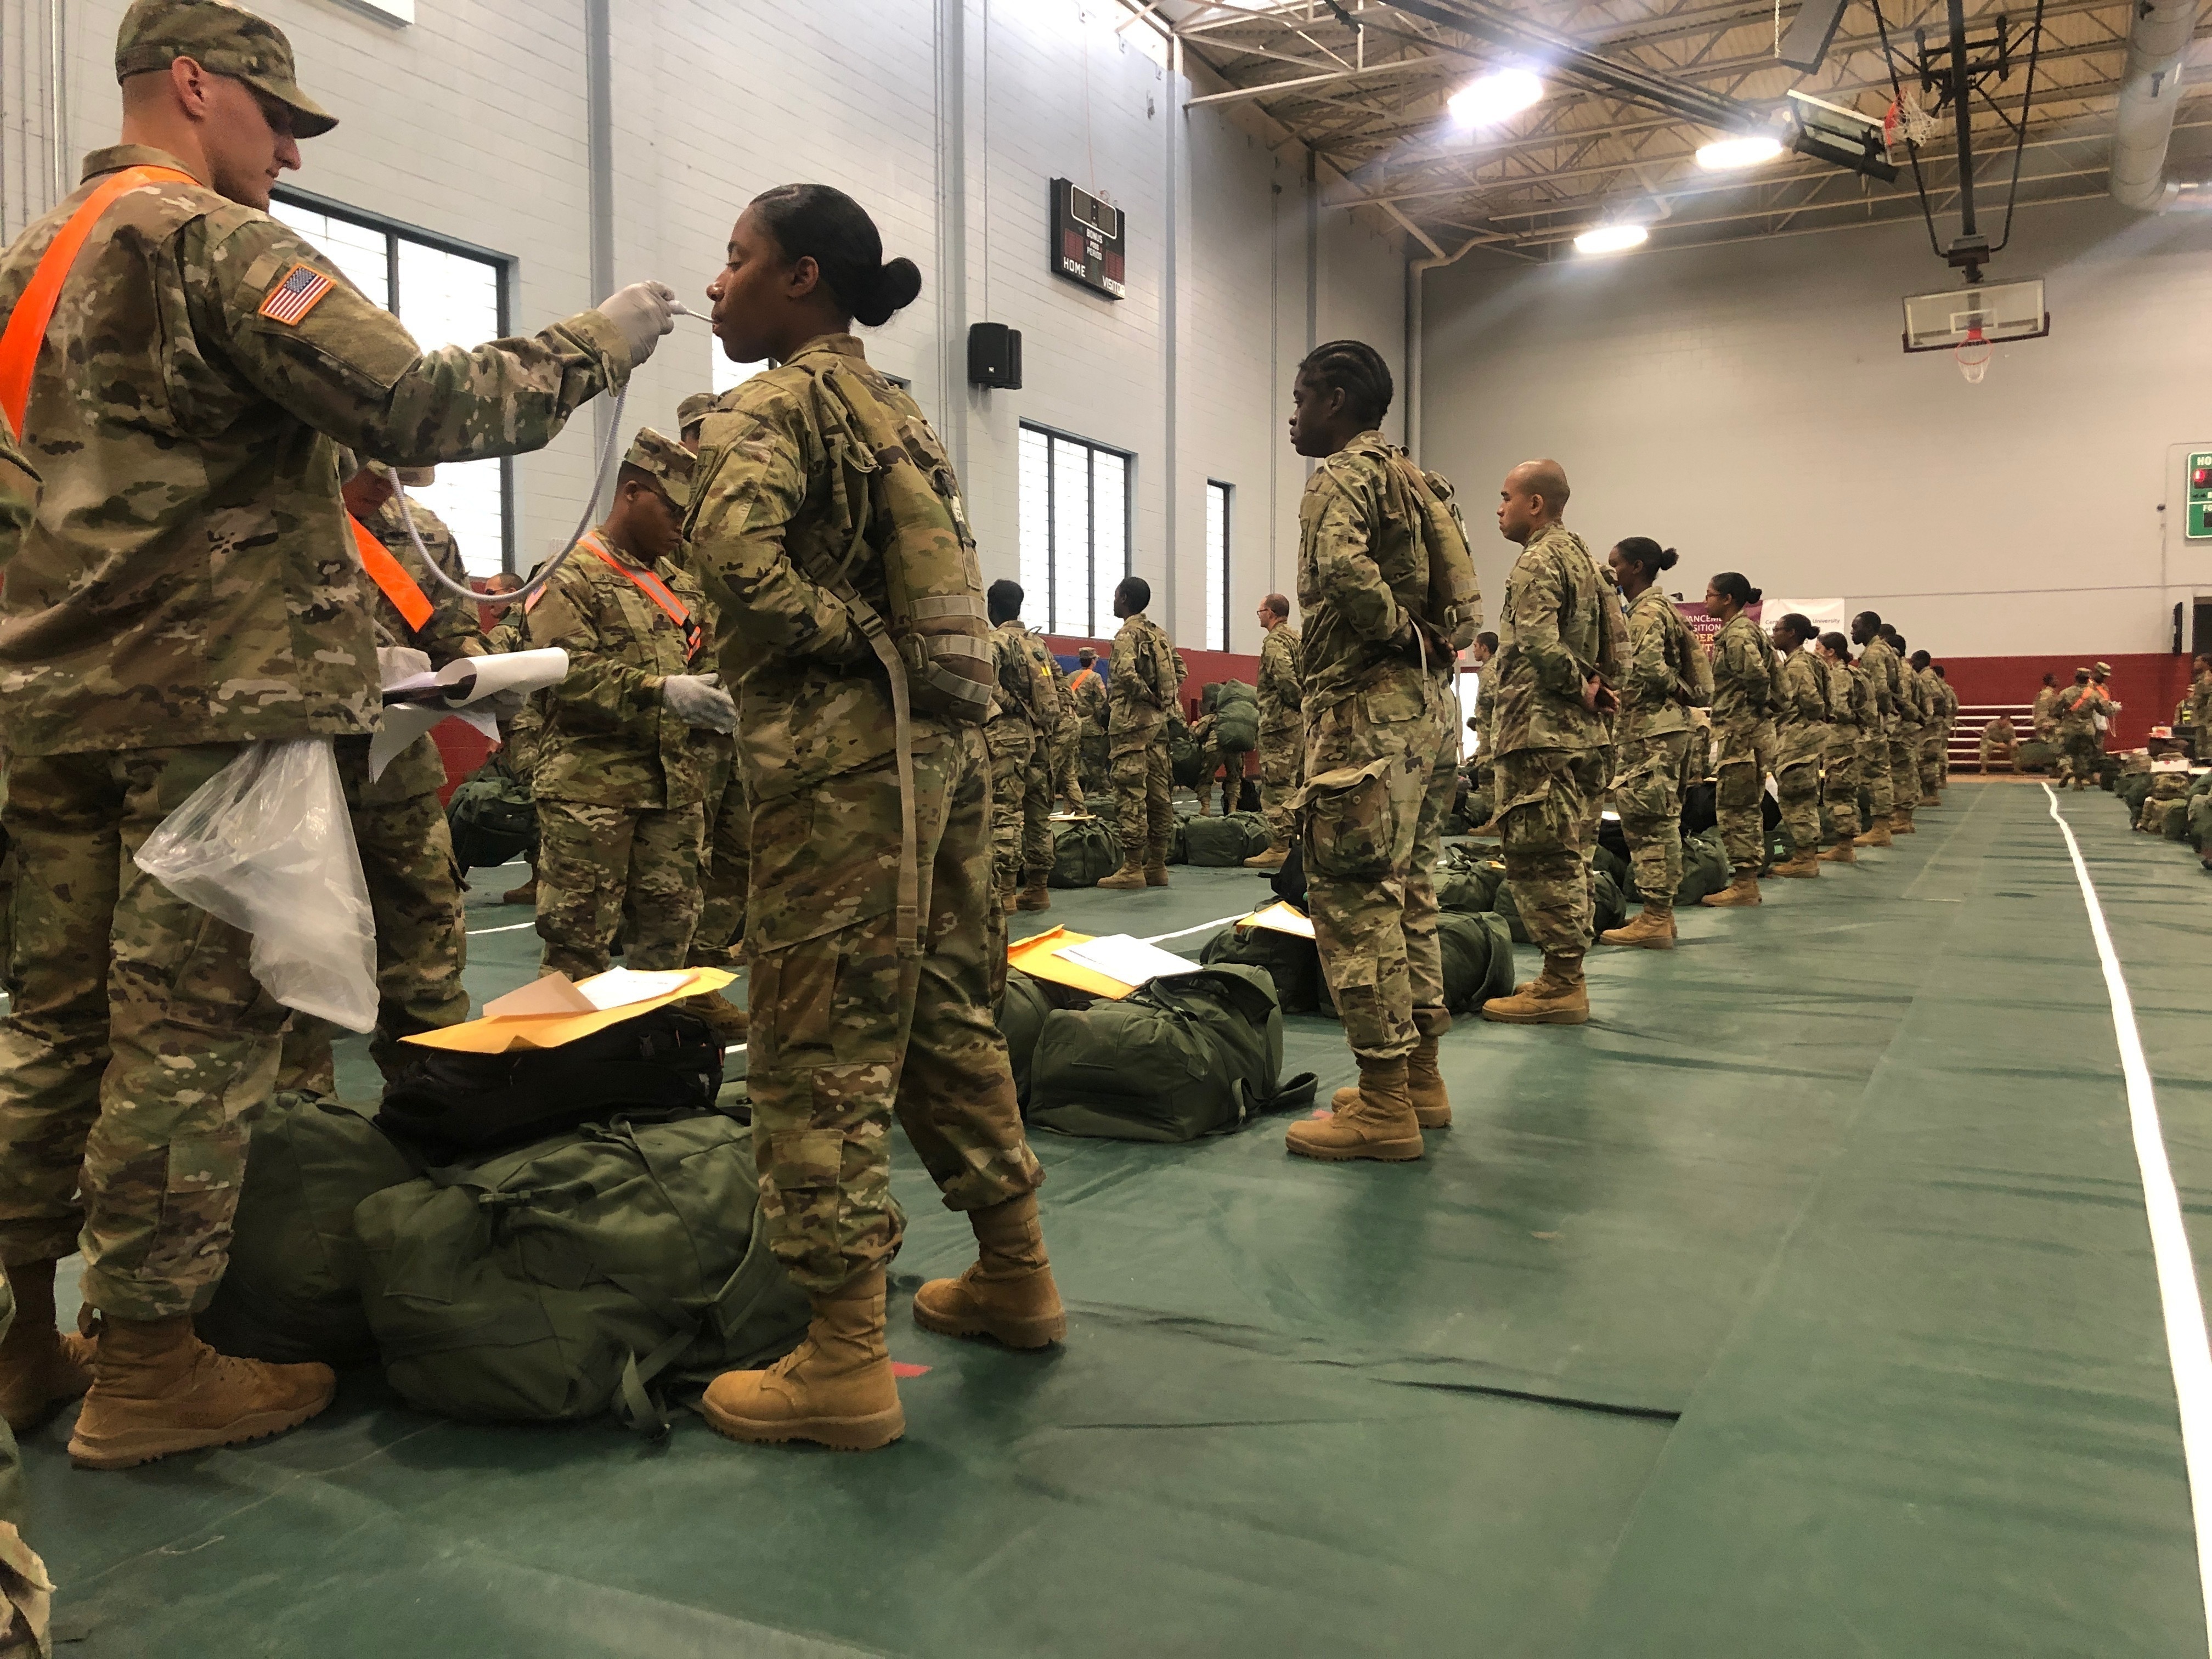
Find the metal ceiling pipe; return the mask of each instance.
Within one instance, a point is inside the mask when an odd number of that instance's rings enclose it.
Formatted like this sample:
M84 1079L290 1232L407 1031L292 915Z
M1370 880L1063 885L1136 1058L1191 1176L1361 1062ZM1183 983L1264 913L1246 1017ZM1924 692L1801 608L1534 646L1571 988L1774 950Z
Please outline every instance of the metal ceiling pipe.
M2172 131L2182 94L2180 70L2196 23L2197 0L2140 0L2134 11L2115 122L2110 166L2110 194L2118 203L2140 211L2160 210L2166 198L2162 178Z

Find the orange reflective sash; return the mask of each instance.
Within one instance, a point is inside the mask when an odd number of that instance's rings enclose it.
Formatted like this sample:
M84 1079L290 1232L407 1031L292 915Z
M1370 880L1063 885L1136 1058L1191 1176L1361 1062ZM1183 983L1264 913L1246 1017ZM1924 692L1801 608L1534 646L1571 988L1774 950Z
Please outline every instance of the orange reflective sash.
M420 586L374 533L349 512L347 517L363 568L378 587L402 615L410 629L420 629L431 617L434 608Z
M667 586L654 573L629 567L614 556L593 532L584 537L582 543L612 569L629 580L678 625L685 640L687 660L696 653L703 640L703 629Z
M105 179L65 223L49 245L0 335L0 405L19 437L24 437L23 422L33 370L63 285L94 226L105 211L121 194L150 183L168 181L198 183L189 173L170 167L143 166L124 169Z

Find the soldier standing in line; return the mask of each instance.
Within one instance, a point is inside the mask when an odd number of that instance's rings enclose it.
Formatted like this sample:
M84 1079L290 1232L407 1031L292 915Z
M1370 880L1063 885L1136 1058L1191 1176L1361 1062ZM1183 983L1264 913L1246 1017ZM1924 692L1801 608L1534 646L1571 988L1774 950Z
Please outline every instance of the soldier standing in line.
M683 515L690 498L695 459L676 441L648 427L639 431L617 471L613 506L532 605L527 629L533 648L562 647L570 657L567 678L550 690L534 782L541 823L537 930L544 944L540 969L579 980L606 971L618 933L629 969L660 971L686 966L701 904L699 869L706 769L713 759L696 735L732 730L735 704L702 667L715 659L702 592L681 557Z
M1048 652L1019 619L1025 592L1018 583L1003 579L992 584L986 597L997 687L984 733L992 763L992 833L996 891L1000 910L1042 911L1051 908L1046 881L1053 863L1048 761L1040 767L1040 751L1048 750L1061 714Z
M446 815L438 796L447 779L441 750L427 732L389 760L380 777L369 777L368 736L340 738L333 748L374 920L379 1009L369 1054L388 1080L410 1057L400 1038L466 1020L471 1004L462 981L467 954L465 906ZM341 490L348 513L393 561L370 573L376 584L370 604L379 647L423 652L433 671L487 650L475 603L435 586L434 597L406 571L417 559L397 500L392 472L380 463L356 463L349 455L342 465L357 466ZM283 1041L277 1086L331 1094L336 1087L331 1024L296 1012ZM425 550L451 580L465 584L466 572L451 530L427 507L411 501L408 507ZM520 698L496 700L488 713L510 718L521 711ZM429 472L410 470L398 482L417 489L431 483Z
M1300 633L1289 622L1290 600L1280 593L1270 593L1260 602L1257 615L1263 634L1257 686L1260 715L1257 745L1261 809L1271 837L1268 848L1244 860L1248 867L1268 871L1282 868L1297 830L1291 799L1303 782L1304 742L1301 697Z
M7 827L21 861L17 909L17 996L0 1031L0 1253L15 1282L18 1324L0 1347L0 1402L11 1419L36 1421L91 1386L70 1444L78 1463L105 1469L283 1431L325 1408L336 1380L324 1365L276 1366L214 1354L191 1329L222 1275L251 1115L269 1096L287 1010L252 978L247 936L184 902L136 867L132 855L167 813L256 741L358 735L374 727L381 704L367 583L339 501L337 446L398 466L490 457L541 447L589 398L623 383L674 323L667 289L640 283L532 337L423 353L397 319L362 295L317 248L264 211L275 179L301 164L296 142L335 125L298 87L283 33L243 8L208 0L134 0L118 31L124 143L88 157L85 184L0 255L0 311L13 314L66 224L89 226L32 373L23 433L47 493L0 590L0 720L9 734ZM58 1335L52 1316L55 1263L81 1248L85 1301L100 1313L96 1348Z
M2198 653L2193 659L2193 678L2188 691L2178 710L2175 723L2177 738L2187 733L2193 741L2192 756L2199 764L2212 763L2212 654Z
M1893 835L1917 833L1912 817L1920 801L1920 740L1923 719L1923 698L1914 672L1906 658L1906 643L1893 625L1882 624L1881 639L1891 654L1894 672L1893 724L1889 732L1891 777L1893 805L1890 827Z
M1896 803L1907 786L1904 780L1893 780L1893 736L1899 704L1903 694L1901 665L1883 636L1881 619L1876 612L1863 611L1851 619L1851 640L1862 648L1859 666L1869 686L1874 717L1863 729L1859 757L1869 800L1870 824L1855 841L1856 847L1891 847L1897 819Z
M1765 781L1777 755L1774 717L1780 665L1771 642L1745 612L1763 597L1740 573L1723 572L1711 579L1704 599L1708 614L1723 619L1711 646L1713 672L1712 732L1718 823L1734 872L1732 885L1700 901L1708 907L1754 906L1762 902L1758 877L1765 860L1762 799Z
M1616 769L1611 791L1644 902L1638 917L1599 936L1607 944L1670 951L1678 934L1673 910L1684 872L1680 829L1682 779L1690 738L1689 710L1711 703L1713 682L1705 654L1657 579L1677 563L1678 554L1648 538L1628 538L1610 550L1607 560L1625 600L1630 656L1620 686Z
M903 1219L890 1192L887 1133L894 1112L949 1206L969 1214L979 1258L961 1278L926 1282L914 1297L914 1318L929 1330L1042 1348L1066 1332L1034 1197L1043 1175L1024 1136L1006 1043L994 1021L989 979L1005 958L990 884L989 760L981 728L993 684L985 604L974 543L945 448L911 398L869 366L852 322L879 327L920 292L912 261L884 262L877 227L851 198L822 185L779 186L750 203L732 232L726 266L708 289L716 333L732 362L775 360L707 420L687 538L746 663L738 759L754 807L750 1075L763 1225L772 1249L813 1305L806 1339L773 1368L723 1374L707 1390L702 1410L718 1432L751 1442L806 1439L858 1450L896 1440L905 1425L885 1343L885 1268L899 1247ZM856 454L878 462L865 476L849 469Z
M1175 826L1165 728L1187 672L1183 660L1162 629L1144 614L1152 597L1146 580L1130 575L1118 585L1113 599L1114 613L1124 621L1114 643L1107 690L1111 775L1122 842L1123 866L1095 884L1100 888L1122 890L1169 885L1164 857Z
M1449 695L1457 653L1449 618L1433 614L1431 525L1424 499L1434 488L1378 430L1395 392L1388 367L1372 346L1348 339L1321 345L1301 363L1294 385L1291 439L1297 453L1319 461L1301 499L1297 597L1306 626L1300 646L1300 703L1306 727L1305 784L1298 797L1309 905L1322 969L1358 1066L1358 1087L1338 1093L1332 1115L1292 1124L1285 1139L1290 1152L1329 1161L1419 1159L1424 1154L1423 1127L1448 1126L1451 1110L1437 1060L1437 1042L1452 1023L1444 1002L1433 877L1442 823L1455 791L1456 708Z
M1495 663L1496 787L1504 862L1527 932L1545 953L1540 978L1483 1006L1485 1019L1518 1024L1582 1024L1589 1017L1583 960L1591 939L1590 862L1594 855L1616 692L1627 668L1627 629L1617 594L1581 540L1562 523L1569 493L1567 478L1556 460L1525 461L1506 476L1497 517L1502 536L1522 548L1509 576Z
M1930 654L1924 650L1912 652L1910 660L1920 701L1923 722L1918 748L1918 763L1921 787L1918 805L1941 806L1940 788L1948 725L1945 690L1933 670Z
M1823 768L1822 801L1832 820L1832 844L1819 856L1822 862L1855 864L1855 848L1859 832L1858 797L1863 736L1874 717L1871 690L1864 675L1850 659L1847 641L1840 633L1820 635L1816 652L1829 680L1830 727Z
M1772 628L1771 642L1781 659L1782 699L1776 714L1776 783L1783 826L1791 842L1791 855L1772 872L1780 878L1818 878L1820 845L1819 820L1822 769L1832 718L1832 684L1820 664L1805 648L1816 635L1809 619L1794 611L1778 619Z
M2074 685L2061 694L2057 705L2057 736L2062 749L2062 782L2070 778L2075 791L2085 791L2097 774L2104 749L2096 722L2097 715L2109 713L2111 702L2094 684L2089 668L2076 670Z
M1079 669L1069 678L1068 685L1079 723L1079 776L1085 794L1103 794L1111 793L1108 730L1109 712L1104 678L1096 666L1097 653L1087 644L1078 649Z
M1072 678L1058 655L1047 647L1046 657L1058 698L1059 717L1048 743L1049 769L1044 783L1048 801L1062 803L1072 813L1085 812L1085 799L1079 775L1079 753L1083 720L1072 689Z
M1955 732L1960 706L1956 692L1949 684L1945 666L1935 664L1931 668L1936 682L1936 689L1940 699L1941 741L1938 746L1939 760L1937 769L1938 792L1950 781L1950 745Z

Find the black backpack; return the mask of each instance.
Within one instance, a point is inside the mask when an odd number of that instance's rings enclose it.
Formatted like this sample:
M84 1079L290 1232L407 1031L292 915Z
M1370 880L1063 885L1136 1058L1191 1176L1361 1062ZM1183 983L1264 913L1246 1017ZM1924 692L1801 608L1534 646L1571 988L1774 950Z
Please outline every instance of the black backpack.
M375 1127L434 1164L479 1158L619 1115L638 1121L712 1109L722 1082L724 1051L720 1039L697 1014L665 1006L554 1049L520 1049L490 1055L410 1046L410 1065L386 1091Z

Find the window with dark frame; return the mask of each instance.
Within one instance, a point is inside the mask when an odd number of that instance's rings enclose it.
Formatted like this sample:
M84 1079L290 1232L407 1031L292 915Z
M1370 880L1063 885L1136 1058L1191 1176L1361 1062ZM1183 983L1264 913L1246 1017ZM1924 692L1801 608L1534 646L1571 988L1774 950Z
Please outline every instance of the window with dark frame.
M1018 467L1020 580L1024 590L1024 620L1042 632L1109 639L1118 628L1111 611L1114 589L1129 572L1131 454L1026 422L1020 426Z
M1205 637L1208 649L1224 651L1231 649L1230 635L1231 623L1230 548L1233 485L1209 479L1206 487L1206 611Z
M508 297L514 258L301 191L284 188L277 192L270 212L317 246L373 302L393 312L426 351L450 343L472 347L509 333ZM434 485L409 491L452 528L468 574L479 576L515 569L513 460L501 459L440 465Z

